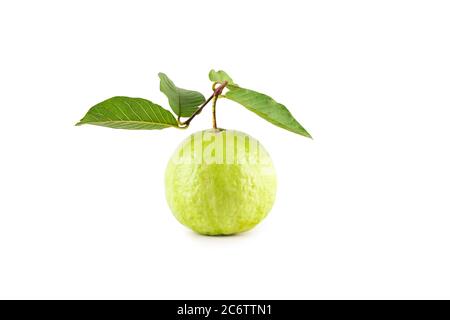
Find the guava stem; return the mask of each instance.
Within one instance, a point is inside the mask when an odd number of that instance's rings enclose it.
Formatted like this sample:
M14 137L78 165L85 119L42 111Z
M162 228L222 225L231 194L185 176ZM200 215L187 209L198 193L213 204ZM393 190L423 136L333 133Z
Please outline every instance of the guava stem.
M213 120L212 118L213 128L216 129L217 129L216 112L216 105L218 97L218 95L214 95L214 97L212 106L212 110Z
M219 87L215 88L216 83L214 83L213 87L214 93L196 110L186 121L182 122L178 121L180 123L178 124L182 126L181 128L185 128L189 126L190 122L199 114L200 114L204 107L214 98L217 100L217 98L222 92L228 83L227 81L222 82ZM214 120L213 124L214 126L215 120L215 103L213 103Z
M215 82L213 85L213 88L214 92L213 96L219 96L228 83L228 81L224 81L219 87L215 88L215 87L218 83L219 82Z

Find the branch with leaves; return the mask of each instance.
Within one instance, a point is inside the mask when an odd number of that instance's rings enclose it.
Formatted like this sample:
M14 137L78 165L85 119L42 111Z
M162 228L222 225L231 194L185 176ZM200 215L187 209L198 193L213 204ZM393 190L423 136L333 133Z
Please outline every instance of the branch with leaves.
M213 102L212 112L213 116L213 128L217 128L216 111L216 106L218 98L225 98L238 103L274 125L306 137L312 137L293 116L287 108L266 95L252 90L243 88L237 85L226 72L211 70L208 77L213 83L213 92L207 100L200 92L178 88L164 73L159 73L160 83L160 89L167 97L173 113L157 104L145 99L119 96L108 99L92 107L87 113L76 125L90 124L118 129L151 130L171 127L183 129L189 127L191 122L204 108L209 102ZM227 92L223 93L226 88Z

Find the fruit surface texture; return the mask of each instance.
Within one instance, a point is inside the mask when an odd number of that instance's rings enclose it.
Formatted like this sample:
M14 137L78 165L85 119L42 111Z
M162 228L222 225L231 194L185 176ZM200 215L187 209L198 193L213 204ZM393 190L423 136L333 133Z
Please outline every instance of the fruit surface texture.
M238 131L219 129L212 129L194 133L181 143L169 161L165 174L166 194L168 205L179 222L198 233L206 235L228 235L240 233L251 229L267 216L275 201L276 189L276 174L271 158L265 149L257 140L246 134Z

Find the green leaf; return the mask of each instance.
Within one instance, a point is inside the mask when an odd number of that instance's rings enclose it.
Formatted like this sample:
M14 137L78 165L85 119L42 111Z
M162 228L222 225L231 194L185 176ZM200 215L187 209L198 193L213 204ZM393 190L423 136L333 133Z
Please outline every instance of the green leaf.
M183 117L189 117L199 108L196 108L205 102L205 98L201 93L176 87L172 81L163 73L159 73L160 83L160 89L167 97L169 101L169 104L176 115Z
M311 138L311 135L302 127L285 106L277 102L267 95L236 86L231 86L225 96L227 98L241 104L248 109L273 124L280 127L303 136Z
M236 85L231 78L225 71L221 70L215 71L213 68L209 73L209 79L214 82L222 82L227 81L229 85Z
M155 129L161 129L169 127L178 127L177 121L171 112L152 102L144 99L118 96L106 100L92 107L83 118L76 125L88 124L120 129L150 130Z

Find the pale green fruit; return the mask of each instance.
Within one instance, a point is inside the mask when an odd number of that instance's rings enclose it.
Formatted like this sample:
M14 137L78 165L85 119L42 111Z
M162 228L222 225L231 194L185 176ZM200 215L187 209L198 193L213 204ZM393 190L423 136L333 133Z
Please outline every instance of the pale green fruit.
M276 190L276 176L272 161L268 153L257 140L242 132L219 129L213 129L195 133L182 142L168 163L165 176L167 201L175 217L184 225L201 234L210 235L225 235L234 234L246 231L252 228L265 218L272 207L275 200Z

